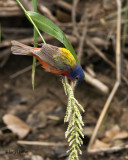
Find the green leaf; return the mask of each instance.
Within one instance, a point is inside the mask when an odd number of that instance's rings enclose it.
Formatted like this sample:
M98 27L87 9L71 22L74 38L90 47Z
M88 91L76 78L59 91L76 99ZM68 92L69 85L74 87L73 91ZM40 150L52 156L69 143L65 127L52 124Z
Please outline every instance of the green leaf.
M66 37L63 31L55 24L50 20L43 16L38 13L30 11L27 12L27 13L31 18L37 27L38 28L43 31L59 40L62 44L63 43L66 48L71 52L75 59L76 59L77 63L79 63L79 61L74 50L72 46Z

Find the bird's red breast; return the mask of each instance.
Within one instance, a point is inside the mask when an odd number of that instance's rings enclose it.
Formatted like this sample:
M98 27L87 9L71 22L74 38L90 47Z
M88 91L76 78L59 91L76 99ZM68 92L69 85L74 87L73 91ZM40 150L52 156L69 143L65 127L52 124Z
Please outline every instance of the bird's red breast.
M71 72L71 70L64 72L63 70L63 72L54 67L40 59L39 57L35 56L34 56L41 64L43 67L47 72L51 72L56 74L67 75Z

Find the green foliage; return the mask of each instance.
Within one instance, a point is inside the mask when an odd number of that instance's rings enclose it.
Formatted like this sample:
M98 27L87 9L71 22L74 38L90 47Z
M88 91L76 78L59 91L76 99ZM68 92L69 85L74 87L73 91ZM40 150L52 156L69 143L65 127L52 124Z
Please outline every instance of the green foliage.
M68 95L68 104L66 114L64 121L69 123L68 126L66 133L65 131L65 136L68 140L70 148L71 147L68 151L70 153L69 156L69 160L78 160L78 154L82 154L80 147L83 143L81 137L84 137L83 132L82 134L84 124L82 120L82 117L78 108L79 107L84 113L84 111L83 107L79 104L77 100L75 99L73 91L71 87L68 83L65 76L65 79L62 79L62 82L65 90L65 94Z
M78 63L79 63L78 59L74 50L72 46L66 37L63 31L55 24L50 20L47 18L43 16L38 13L32 12L33 11L28 11L27 14L29 14L29 15L38 28L43 31L54 37L60 41L60 42L64 44L64 45L72 54Z

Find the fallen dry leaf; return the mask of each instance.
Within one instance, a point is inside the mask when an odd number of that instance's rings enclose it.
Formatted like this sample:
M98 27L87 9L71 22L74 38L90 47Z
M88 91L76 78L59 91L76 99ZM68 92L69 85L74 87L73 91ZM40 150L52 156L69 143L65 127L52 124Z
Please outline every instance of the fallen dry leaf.
M106 131L105 134L106 137L113 137L116 133L120 132L120 127L117 125L114 126L114 127L109 130Z
M4 122L10 130L14 133L16 133L19 138L22 139L29 133L30 129L31 128L20 119L16 116L14 115L9 114L5 114L3 117L3 120Z
M117 139L123 139L128 138L128 132L126 131L121 131L116 134L115 135L113 138L114 140Z
M95 142L92 146L91 149L99 149L106 148L110 148L110 144L105 143L103 142L98 139L97 138Z
M107 131L106 130L105 136L102 140L102 142L108 142L113 140L122 139L128 138L128 132L120 129L121 128L117 125L116 124L113 128Z

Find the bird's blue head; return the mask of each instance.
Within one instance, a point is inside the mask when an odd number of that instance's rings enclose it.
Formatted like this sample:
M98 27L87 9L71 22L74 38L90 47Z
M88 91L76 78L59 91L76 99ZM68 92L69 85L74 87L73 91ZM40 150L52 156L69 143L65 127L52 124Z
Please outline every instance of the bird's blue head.
M84 75L82 67L81 67L78 63L72 71L71 71L69 75L68 74L69 79L73 80L75 82L74 86L75 85L84 80Z

